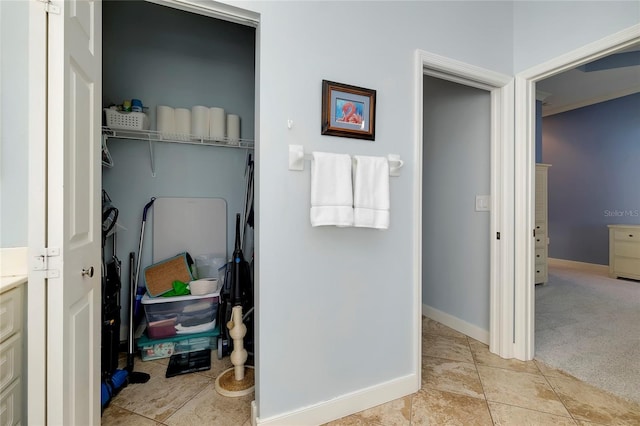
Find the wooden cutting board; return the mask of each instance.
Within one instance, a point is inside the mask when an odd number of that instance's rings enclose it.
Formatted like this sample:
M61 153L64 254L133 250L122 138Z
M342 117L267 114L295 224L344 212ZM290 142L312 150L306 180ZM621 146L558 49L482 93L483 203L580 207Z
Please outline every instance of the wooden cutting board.
M186 198L158 197L155 201L153 207L153 263L158 262L182 252L187 252L195 259L196 255L207 254L213 254L227 259L227 210L226 201L221 198Z

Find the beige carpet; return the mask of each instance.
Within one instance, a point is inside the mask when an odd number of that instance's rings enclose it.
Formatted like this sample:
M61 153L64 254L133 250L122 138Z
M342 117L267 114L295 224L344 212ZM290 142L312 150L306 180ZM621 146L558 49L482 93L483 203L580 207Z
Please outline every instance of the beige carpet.
M612 279L607 276L606 271L580 268L572 265L568 266L553 261L549 268L549 282L543 286L535 286L535 358L616 395L635 401L640 403L640 281Z

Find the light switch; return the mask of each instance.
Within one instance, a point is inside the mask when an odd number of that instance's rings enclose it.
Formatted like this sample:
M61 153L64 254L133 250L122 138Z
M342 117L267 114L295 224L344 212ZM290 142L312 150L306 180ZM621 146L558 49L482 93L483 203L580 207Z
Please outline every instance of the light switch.
M490 209L490 196L488 195L477 195L475 199L475 211L489 211Z

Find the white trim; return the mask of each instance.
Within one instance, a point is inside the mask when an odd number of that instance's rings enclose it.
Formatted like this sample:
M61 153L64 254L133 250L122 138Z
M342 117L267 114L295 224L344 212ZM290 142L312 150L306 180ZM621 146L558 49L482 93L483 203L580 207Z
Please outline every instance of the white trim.
M413 172L414 185L413 198L414 202L413 215L413 278L414 282L413 289L413 341L414 371L418 372L415 385L416 390L421 388L422 354L422 317L421 313L422 293L422 196L422 169L423 107L423 76L424 68L420 51L416 51L415 57L414 80L415 89L414 98L414 120L415 128L414 141L415 139L413 157L415 161Z
M631 46L638 43L640 31L640 23L630 27L562 55L553 59L527 69L517 74L518 76L528 80L538 81L596 60Z
M454 330L464 334L488 345L490 342L490 333L486 330L437 309L424 304L422 306L422 314L427 317L444 325Z
M492 91L492 117L491 188L492 194L501 194L501 196L491 196L491 252L490 284L491 282L489 341L490 351L506 358L513 358L513 332L514 324L513 310L514 290L513 282L514 270L514 184L513 180L514 172L513 165L514 151L513 140L514 124L512 119L514 104L514 84L511 80L501 91ZM501 232L501 240L496 239L496 232ZM493 135L497 130L500 135Z
M47 16L42 3L34 1L29 3L29 17L28 28L29 36L28 105L30 121L28 135L28 249L27 321L28 325L27 342L27 364L28 368L27 381L28 397L23 403L27 405L28 419L29 424L42 425L46 424L46 329L47 301L46 282L44 274L33 272L34 261L46 246L46 190L47 182L46 171L47 133L46 92L47 71Z
M464 81L462 84L480 88L499 88L509 83L512 79L511 77L497 72L435 54L418 49L417 53L424 67L431 72L440 72L440 78L458 82ZM455 80L456 77L461 77L463 80Z
M188 12L236 23L253 27L257 27L259 23L259 14L251 11L215 1L209 0L144 0L152 3L157 4Z
M422 152L423 136L422 132L423 110L423 75L429 75L457 83L490 91L491 97L491 198L490 225L490 321L489 338L485 336L484 341L489 344L491 351L505 358L513 357L513 235L513 172L513 150L512 146L513 126L513 79L509 76L417 49L416 62L415 85L416 89L415 122L416 130L414 152L416 167L414 175L415 200L414 221L413 226L415 238L414 243L415 287L421 289L422 283L421 273L422 263L421 253L422 241ZM497 240L496 235L499 231L502 239ZM477 330L473 333L478 336Z
M566 267L575 269L579 269L583 271L587 271L600 273L608 275L609 271L609 265L604 265L570 260L554 258L548 258L548 265L551 266L562 267Z
M628 88L599 96L562 106L546 108L543 105L543 111L542 116L544 117L572 110L615 99L640 92L640 85Z
M534 261L533 250L533 227L534 171L535 127L534 121L535 113L535 82L595 60L640 42L640 23L631 27L516 74L515 121L515 228L515 336L515 357L521 360L531 360L534 356L534 317L535 307L533 265Z
M256 425L296 426L303 425L324 424L346 416L411 394L415 392L415 382L421 380L421 371L380 384L338 397L334 399L309 406L298 410L264 419L256 418Z

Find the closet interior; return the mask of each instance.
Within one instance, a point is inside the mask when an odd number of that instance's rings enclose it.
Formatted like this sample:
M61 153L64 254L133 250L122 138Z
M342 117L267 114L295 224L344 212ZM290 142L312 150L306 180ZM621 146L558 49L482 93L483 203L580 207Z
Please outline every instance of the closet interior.
M145 269L186 250L185 262L194 279L203 278L201 266L214 260L215 268L208 269L217 277L218 267L230 260L239 241L252 278L253 256L253 168L254 154L256 30L252 27L144 1L103 1L103 67L102 71L103 141L102 189L118 212L116 224L103 241L103 262L105 266L115 258L119 261L119 344L121 355L129 332L131 295L138 292L135 303L137 316L146 309L140 288L145 286ZM140 352L139 338L153 340L139 326L135 329L137 362L171 356L172 351ZM221 352L222 325L218 320L214 330L206 329L213 356L229 356L230 349ZM155 328L156 336L171 341L178 336L171 325ZM190 233L201 242L183 247L179 237ZM202 201L214 203L214 210L199 210ZM225 273L222 267L218 281L219 292ZM219 319L209 306L206 312L215 319ZM247 364L252 365L252 347ZM164 237L171 245L163 246Z

